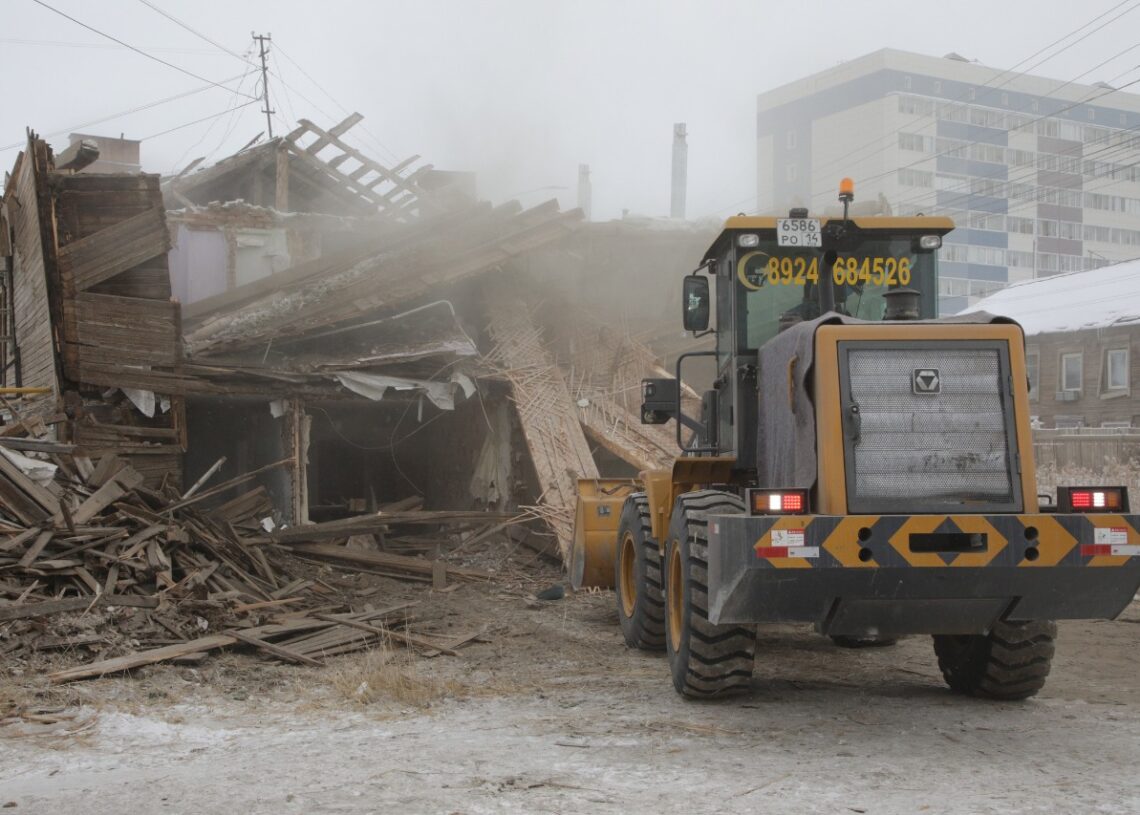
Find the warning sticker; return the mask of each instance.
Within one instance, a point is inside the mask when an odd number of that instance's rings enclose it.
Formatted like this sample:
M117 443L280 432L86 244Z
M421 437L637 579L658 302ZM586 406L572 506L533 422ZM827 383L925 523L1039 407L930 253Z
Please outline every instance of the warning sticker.
M803 547L805 540L805 531L802 529L777 529L772 531L771 536L771 545L774 547Z
M1099 527L1094 529L1094 543L1100 545L1124 545L1128 544L1128 536L1126 527Z
M1135 556L1140 555L1140 545L1114 545L1110 547L1112 556Z

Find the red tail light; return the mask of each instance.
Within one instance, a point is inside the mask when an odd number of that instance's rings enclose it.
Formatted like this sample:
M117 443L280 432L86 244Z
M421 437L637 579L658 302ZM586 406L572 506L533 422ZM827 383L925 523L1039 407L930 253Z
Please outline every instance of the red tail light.
M1082 513L1113 512L1128 512L1127 490L1123 487L1059 487L1057 509L1059 513L1077 512Z
M808 495L806 490L766 490L754 489L749 491L749 509L752 514L805 514L808 509Z

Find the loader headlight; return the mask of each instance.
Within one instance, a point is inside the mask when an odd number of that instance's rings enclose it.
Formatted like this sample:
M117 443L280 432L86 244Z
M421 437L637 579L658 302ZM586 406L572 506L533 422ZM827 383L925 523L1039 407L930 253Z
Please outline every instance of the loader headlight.
M738 246L744 248L753 248L759 246L759 235L755 234L742 234L738 236L737 241Z
M939 235L924 235L919 238L919 248L925 250L932 250L939 249L942 244L942 237Z

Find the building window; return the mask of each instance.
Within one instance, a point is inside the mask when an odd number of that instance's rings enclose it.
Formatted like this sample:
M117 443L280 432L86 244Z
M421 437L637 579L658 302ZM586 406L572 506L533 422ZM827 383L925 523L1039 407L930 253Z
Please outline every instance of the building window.
M1082 389L1083 371L1083 353L1068 353L1061 356L1061 391L1066 392L1075 392L1079 393Z
M1106 351L1105 380L1105 390L1110 391L1126 391L1129 387L1129 349L1110 349Z
M934 84L934 93L940 95L942 94L942 83L940 80L936 80Z
M797 164L788 164L786 168L786 180L789 182L795 182L797 179Z
M912 88L912 78L909 74L904 77L904 89L909 90Z
M1029 351L1026 356L1027 373L1029 398L1032 402L1038 400L1039 384L1039 353L1035 351Z
M933 187L933 181L934 175L932 172L915 170L910 168L902 168L897 171L898 177L898 181L901 185L921 187L929 188Z
M786 131L786 149L791 150L796 149L797 143L797 136L796 131L792 130Z

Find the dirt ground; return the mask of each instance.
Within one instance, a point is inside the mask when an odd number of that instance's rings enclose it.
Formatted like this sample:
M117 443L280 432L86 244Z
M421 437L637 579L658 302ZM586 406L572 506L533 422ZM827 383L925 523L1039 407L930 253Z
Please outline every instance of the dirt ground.
M416 629L453 634L484 631L460 656L418 657L383 650L334 658L325 668L286 667L247 653L222 653L196 666L153 666L128 677L106 678L53 689L41 677L42 666L5 666L0 711L41 711L0 728L0 805L18 813L391 813L920 813L1135 813L1140 811L1140 659L1140 604L1133 604L1122 621L1062 624L1052 677L1042 695L1025 703L999 704L952 695L941 683L928 637L912 637L891 648L845 651L805 629L764 630L750 693L713 704L686 702L673 693L663 657L625 649L609 592L585 593L540 603L527 596L560 579L554 567L535 567L492 584L467 584L448 594L386 580L386 599L418 599Z

